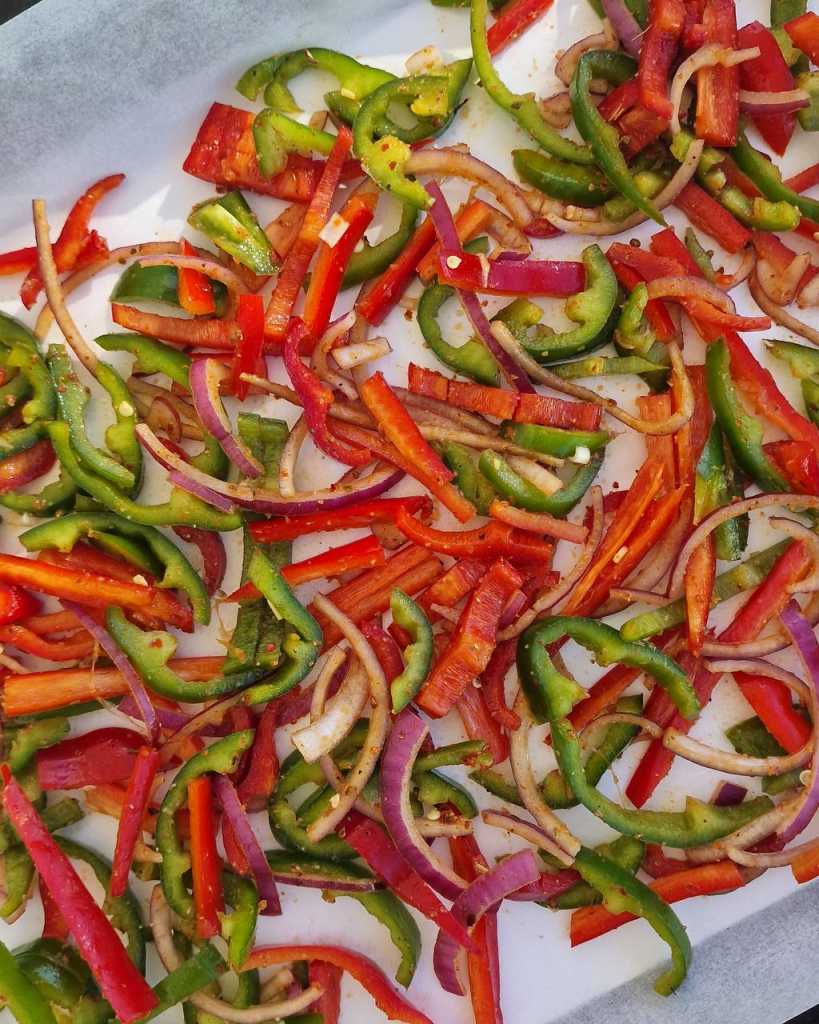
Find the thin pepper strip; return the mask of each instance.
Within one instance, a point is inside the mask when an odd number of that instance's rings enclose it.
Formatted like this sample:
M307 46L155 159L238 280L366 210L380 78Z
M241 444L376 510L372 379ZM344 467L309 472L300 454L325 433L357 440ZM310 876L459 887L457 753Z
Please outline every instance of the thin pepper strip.
M159 765L159 752L148 747L142 747L139 751L129 780L119 821L109 890L112 897L120 897L126 892L127 881L137 841L143 826L143 822L150 800L154 781Z
M401 510L396 519L396 525L409 540L429 550L459 558L489 559L500 556L513 560L550 562L553 554L553 545L493 519L485 526L474 530L462 531L443 531L428 526Z
M224 900L221 882L221 864L216 847L216 823L212 787L209 778L204 774L191 780L186 788L190 818L190 845L191 873L196 923L196 936L201 940L210 939L221 931L219 914L224 911Z
M375 499L350 505L341 510L295 516L287 516L248 524L250 532L256 542L263 543L294 539L308 534L363 527L384 523L393 523L400 508L411 514L421 513L425 517L431 513L432 503L427 496L412 496L404 498Z

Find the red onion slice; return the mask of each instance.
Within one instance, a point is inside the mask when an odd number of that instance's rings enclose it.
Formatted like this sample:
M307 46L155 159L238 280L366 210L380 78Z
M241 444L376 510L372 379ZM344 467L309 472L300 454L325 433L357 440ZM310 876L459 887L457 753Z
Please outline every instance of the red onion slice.
M453 900L466 888L466 882L438 859L418 831L410 803L410 783L414 761L428 733L428 727L410 707L397 716L384 748L381 763L380 794L384 822L393 841L406 862L434 889L448 899Z
M195 409L206 429L216 437L228 457L245 476L254 478L262 475L265 469L239 438L234 435L219 392L220 385L230 376L230 370L216 358L199 358L193 360L190 369L190 379L191 393Z
M264 908L260 905L260 912L267 916L276 916L282 913L277 888L269 865L233 783L225 776L216 774L214 783L217 795L237 840L242 847L255 879L260 900L265 902Z
M804 89L795 89L778 92L761 92L745 90L740 90L739 97L740 109L750 114L785 114L794 112L810 105L810 97Z
M722 781L718 786L714 796L711 802L717 807L734 806L742 803L748 792L746 787L727 781Z
M602 0L603 9L615 34L626 52L635 57L639 56L642 40L643 30L623 0Z
M490 870L476 879L457 897L452 907L453 916L462 923L474 926L485 913L489 912L511 894L539 880L540 872L535 854L530 850L524 850L503 859ZM457 975L456 963L462 947L447 933L439 929L433 953L433 963L436 976L445 991L458 995L464 995L465 991Z
M168 480L172 485L197 497L206 503L228 513L232 513L236 510L234 503L224 496L196 481L191 479L181 470L174 470L169 473Z

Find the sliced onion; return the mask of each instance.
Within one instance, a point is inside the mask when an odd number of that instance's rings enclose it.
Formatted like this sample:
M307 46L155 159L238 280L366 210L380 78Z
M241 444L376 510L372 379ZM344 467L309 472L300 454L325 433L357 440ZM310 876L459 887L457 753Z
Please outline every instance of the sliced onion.
M638 589L630 587L612 588L610 592L610 597L616 600L623 601L628 604L633 603L642 603L654 606L661 606L667 604L668 600L665 594L661 594L654 591Z
M282 912L277 888L265 855L251 825L245 809L231 780L224 775L214 774L214 787L225 815L233 831L237 841L243 850L257 886L260 902L260 913L269 916L278 916Z
M393 352L387 337L377 337L361 343L342 346L333 350L333 358L342 369L350 369L380 359Z
M633 57L639 56L642 42L643 30L626 4L623 0L602 0L603 9L614 33L619 40L623 49Z
M663 729L655 722L644 716L616 711L602 714L590 722L580 733L581 746L585 751L594 745L596 736L600 730L615 724L623 724L641 728L642 734L638 739L648 737L659 740L663 735Z
M805 705L809 705L810 701L809 687L798 677L784 668L764 660L753 658L728 658L704 661L704 667L709 671L716 674L732 674L739 672L755 675L765 675L780 682L797 695L800 702Z
M560 467L566 460L544 453L531 451L497 435L476 434L448 425L418 423L419 431L426 440L436 442L454 442L480 451L489 450L507 454L510 464L519 459L525 460L524 468L526 473L538 477L538 486L549 494L559 490L563 483L553 474L549 473L548 477L542 476L542 466Z
M151 701L142 679L127 657L114 640L110 633L92 617L84 607L74 602L65 599L60 602L66 610L72 612L120 672L128 685L130 692L153 743L159 738L160 724L155 707Z
M158 396L152 400L145 419L149 426L157 433L163 433L176 443L181 442L183 435L183 428L181 416L169 398Z
M801 767L811 759L813 743L811 742L793 754L781 756L763 757L754 757L712 747L693 738L672 727L666 730L663 739L664 746L676 754L693 763L716 770L749 777L770 777L777 776Z
M514 708L515 713L519 715L521 723L518 729L510 734L510 761L514 778L520 795L526 808L538 824L553 841L562 854L553 853L564 866L571 866L574 857L582 845L562 821L545 802L533 775L529 753L529 736L532 724L532 719L528 704L522 692L519 692Z
M381 764L381 807L387 829L393 841L406 862L436 891L448 899L455 900L467 883L439 859L425 841L418 831L410 803L410 783L414 761L428 733L428 727L411 708L406 708L396 718L384 748Z
M711 801L714 806L722 807L739 805L743 802L748 792L746 787L724 780L719 784Z
M545 121L551 126L558 129L565 129L572 121L572 114L570 96L568 90L564 90L540 101L540 110Z
M586 541L588 534L587 528L580 524L572 523L566 520L557 519L548 515L529 512L515 507L504 501L496 499L492 503L490 509L491 517L523 530L540 535L544 534L578 544L582 544Z
M223 511L230 513L235 511L234 502L198 481L193 479L183 471L179 470L169 471L168 480L172 485L197 497L201 500Z
M448 418L460 427L473 433L495 436L496 429L480 415L456 408L443 401L428 396L418 395L405 388L395 387L394 389L405 405L414 408L426 409Z
M493 868L476 878L455 900L452 907L452 915L463 925L474 926L480 919L513 893L534 882L540 877L540 871L534 853L530 850L523 850L499 861ZM460 952L463 948L449 933L439 928L433 955L433 964L436 976L445 991L458 995L464 995L465 991L457 976L456 963Z
M356 321L355 311L350 311L330 324L316 345L312 357L312 364L318 376L333 388L340 390L348 399L355 400L359 396L352 380L331 368L328 361L330 354L335 352L335 347L340 340L349 335Z
M357 721L367 702L369 689L366 676L357 663L348 670L343 684L334 697L325 703L326 690L330 680L345 659L345 653L337 648L328 658L315 685L313 697L313 712L311 716L311 724L293 733L291 739L307 763L313 763L323 755L328 754L347 736Z
M526 456L510 455L507 460L510 466L522 477L544 493L550 495L555 493L562 489L563 483L561 479L547 469L542 466L532 457L533 453L527 452Z
M819 838L814 839L784 850L773 852L756 852L735 847L730 847L725 850L727 857L736 863L749 868L770 868L783 867L791 864L798 857L809 852L813 852L819 848Z
M555 65L555 75L565 86L569 87L575 74L581 57L587 52L595 50L618 50L618 40L613 29L608 20L603 21L603 31L585 37L575 43L569 48L561 53Z
M323 994L319 986L310 986L292 997L278 1002L269 1002L242 1009L238 1009L228 1002L200 991L186 997L196 1008L231 1024L264 1024L299 1013L309 1008ZM163 894L161 885L157 884L153 889L150 902L150 922L157 953L165 969L170 973L182 966L184 960L177 949L172 932L172 914Z
M759 306L775 323L804 338L819 347L819 330L814 328L794 317L779 305L771 301L761 286L756 273L752 273L749 279L749 288L754 299Z
M755 250L751 247L747 247L743 250L738 264L733 274L729 275L722 273L718 274L716 280L719 287L725 291L730 291L739 284L745 281L749 277L755 266L757 261Z
M765 257L757 259L755 273L760 287L771 302L781 306L789 305L796 296L799 284L805 272L811 264L811 257L809 253L804 252L795 256L786 269L775 268Z
M687 276L667 276L653 279L647 286L648 295L649 299L660 299L664 298L681 299L696 299L712 305L718 309L728 313L735 313L735 305L732 299L721 289L714 284L702 278Z
M778 92L761 92L741 89L739 93L740 109L747 113L754 114L785 114L794 112L810 105L810 96L805 90L801 89L786 90Z
M143 257L139 262L142 267L165 266L173 266L179 269L187 269L199 272L212 280L217 280L235 295L243 294L248 290L240 277L235 273L216 260L197 256L171 255L162 255Z
M194 406L204 426L218 441L229 458L245 476L254 478L263 475L264 467L253 455L241 439L234 435L219 393L220 386L230 375L230 371L220 360L213 358L199 358L193 360L190 369L190 386Z
M294 498L297 493L295 482L295 476L297 461L302 447L309 434L309 428L304 416L300 416L291 430L282 450L279 463L278 478L278 489L281 496L285 498Z
M520 260L531 254L532 247L529 238L515 223L513 219L501 210L488 204L489 217L484 226L486 233L498 243L499 248L490 258L494 260Z
M797 304L801 310L815 307L819 305L819 274L817 274L797 293ZM819 233L815 233L814 239L819 241Z
M557 845L547 832L534 823L527 821L511 812L494 810L483 810L481 814L482 820L489 826L498 828L515 835L551 855L562 859L565 853L561 847Z
M743 61L757 57L761 54L758 47L737 51L718 43L711 42L702 46L681 63L674 76L669 95L672 107L672 112L670 124L671 133L675 136L681 132L680 111L684 89L690 80L699 70L720 65L727 67L733 66Z
M797 810L803 798L802 792L787 798L777 805L732 833L710 844L685 850L686 860L696 863L711 863L724 859L729 849L753 846L770 836L791 815Z
M378 891L383 888L383 883L375 877L349 878L341 879L326 871L322 873L320 863L310 861L303 865L295 861L287 870L278 865L275 860L271 866L271 874L276 883L301 888L311 888L326 891L357 893ZM273 857L280 851L270 851Z

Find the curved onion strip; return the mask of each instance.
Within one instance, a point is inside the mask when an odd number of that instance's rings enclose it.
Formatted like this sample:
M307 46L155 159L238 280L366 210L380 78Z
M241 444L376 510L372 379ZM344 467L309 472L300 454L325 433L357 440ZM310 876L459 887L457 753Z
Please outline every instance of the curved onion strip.
M357 721L367 702L369 691L366 675L357 663L350 668L338 692L324 705L326 687L344 658L343 652L337 651L335 656L329 658L316 684L311 712L311 724L293 733L291 739L307 763L313 763L323 755L327 755L346 737Z
M564 857L565 853L544 830L537 825L509 812L490 809L481 811L482 820L489 826L498 828L515 835L553 856L560 858Z
M734 847L725 850L725 855L736 863L746 867L755 868L772 868L788 866L800 855L816 851L819 847L819 837L778 852L755 852Z
M776 92L764 91L740 90L739 95L740 109L750 114L772 114L777 115L791 113L809 106L811 101L810 96L806 90L797 88L792 90L785 90Z
M659 606L667 604L668 600L666 596L657 592L629 587L617 587L610 590L610 597L616 600L623 601L628 604L635 603L642 603L654 606Z
M769 521L771 525L775 525L785 533L797 540L804 542L810 550L813 561L812 571L809 575L786 586L787 593L810 593L819 591L819 536L801 523L784 517L772 516Z
M817 275L805 286L800 290L797 296L797 304L800 309L805 309L812 308L819 305L819 275ZM819 240L819 231L814 236L814 240Z
M602 0L603 10L615 35L619 40L623 49L633 57L637 57L640 53L643 30L626 4L623 0Z
M814 328L794 317L779 305L771 301L761 286L756 273L752 273L749 279L749 288L752 296L758 305L774 322L800 336L819 347L819 330Z
M680 553L672 575L669 587L669 597L675 599L681 594L686 566L695 549L721 524L755 510L768 507L819 508L819 497L792 493L768 493L754 496L717 509L706 517L690 535Z
M724 312L733 314L736 310L734 302L725 292L716 285L704 279L685 276L668 276L655 278L647 284L648 299L660 299L664 298L681 300L692 299L705 302Z
M790 642L778 628L774 634L756 640L742 643L725 643L715 640L704 642L702 648L703 656L714 658L763 658L767 656L784 650L790 646ZM808 621L814 626L819 620L819 593L814 593L806 605L803 613Z
M693 763L719 771L750 777L769 777L781 775L805 765L811 758L813 747L812 741L793 754L767 757L754 757L716 748L701 742L681 732L675 728L669 727L663 737L663 745L676 754Z
M214 702L181 725L160 747L160 761L163 766L169 764L177 754L179 748L183 746L190 738L206 730L210 730L221 725L230 709L243 700L243 694L240 692L228 695Z
M800 792L785 799L777 805L734 832L710 844L692 848L685 851L686 860L696 863L711 863L724 859L729 849L736 848L746 848L760 842L770 836L800 805L803 797Z
M381 763L381 776L380 780L381 806L388 832L404 860L434 889L447 899L454 900L468 884L437 857L418 831L410 802L410 782L415 759L428 734L428 726L409 706L397 716L385 747Z
M774 266L765 258L757 259L755 273L760 287L769 300L779 306L785 306L791 303L795 297L801 280L805 272L811 264L811 257L809 253L804 252L795 256L787 268L783 269Z
M226 775L216 774L214 781L214 790L221 805L224 818L228 823L238 844L242 849L255 882L257 890L260 914L267 916L278 916L282 913L279 895L270 867L244 807L233 783Z
M753 270L757 262L755 250L749 246L743 250L738 264L732 275L727 275L723 273L718 274L716 280L717 286L726 291L730 291L739 284L745 281L749 276Z
M300 416L293 427L283 447L279 464L278 479L278 488L282 497L291 498L296 497L295 474L297 461L301 449L310 431L304 416Z
M190 386L193 405L203 425L217 440L230 460L244 476L256 478L263 475L264 468L241 439L234 432L221 398L219 386L231 376L231 370L218 359L211 357L194 358L190 367Z
M42 277L48 304L61 330L68 345L88 372L95 376L99 360L85 340L67 309L50 241L45 200L35 199L32 204L35 236L40 272Z
M315 608L339 628L357 657L367 678L372 705L367 734L359 759L351 770L344 778L342 787L337 790L338 801L331 804L328 810L309 827L308 836L312 842L317 842L331 832L353 807L375 769L386 739L390 720L389 694L384 672L369 643L353 621L331 601L321 595L314 597ZM331 778L325 763L333 760L326 755L320 759L322 767L329 779ZM332 762L333 775L336 766Z
M488 164L465 152L452 148L428 148L413 151L405 165L405 173L415 175L433 174L438 175L454 175L473 181L486 187L508 211L517 227L523 229L530 223L534 216L520 187Z
M261 1004L243 1009L238 1009L222 999L199 992L187 997L197 1009L233 1024L262 1024L299 1013L311 1006L321 995L323 990L317 986L310 986L291 999ZM152 891L150 902L150 922L157 953L165 969L170 973L182 966L183 960L176 947L172 933L172 915L162 891L161 885L157 884Z
M564 85L569 86L575 74L580 59L586 52L605 49L614 50L619 49L619 42L612 26L606 18L603 22L603 31L584 37L575 43L560 55L555 65L555 75Z
M568 127L572 120L570 96L568 90L563 90L540 101L540 111L545 121L552 127L562 129Z
M479 450L491 450L527 459L531 462L554 467L562 466L566 460L545 453L537 452L519 446L504 438L496 436L478 435L461 429L433 424L421 424L417 425L423 437L430 441L452 441Z
M563 852L558 858L565 866L571 866L574 857L581 847L580 843L563 822L544 801L539 788L533 776L529 751L529 737L532 724L532 719L528 704L523 693L519 691L513 710L519 715L521 723L518 729L510 733L510 761L514 778L520 795L526 808L540 826Z
M682 391L680 408L667 419L660 421L650 421L632 415L621 409L614 400L606 398L594 391L563 379L542 366L527 353L505 324L496 320L492 325L492 332L498 342L530 377L556 391L599 406L610 415L640 433L656 436L662 436L676 432L690 420L694 406L694 394L678 346L672 343L667 346L671 362L672 374L677 378Z
M552 225L567 233L574 234L604 236L614 235L633 228L646 221L649 217L641 211L637 211L620 221L610 221L603 218L597 219L569 220L547 210L544 215ZM654 208L659 211L671 204L690 181L696 172L704 145L703 140L697 139L692 143L684 160L668 183L653 201Z
M497 242L501 252L507 257L521 258L530 254L532 250L531 242L527 235L518 227L512 218L501 210L490 205L490 214L484 226L486 233Z
M332 350L333 358L336 364L343 370L351 370L361 365L381 359L392 353L392 348L386 336L379 336L360 343L340 345ZM350 383L343 377L339 375L340 380L344 380L346 385Z
M661 726L644 716L622 712L609 712L601 715L591 721L582 731L580 737L581 745L585 751L593 746L595 733L600 729L616 724L622 724L639 727L643 735L635 737L638 739L650 737L655 740L663 737L663 730Z
M810 693L808 687L798 676L779 666L763 660L754 658L726 658L724 659L714 659L704 662L704 666L710 671L716 674L728 673L732 675L737 672L767 676L780 682L797 695L801 704L808 705L810 702Z
M235 295L239 295L248 291L242 279L231 270L215 260L196 256L172 255L147 256L139 261L142 267L163 266L173 266L179 269L187 269L199 272L209 278L220 282L231 292Z
M448 403L425 395L418 395L405 388L394 387L394 391L398 394L404 404L412 408L426 409L449 419L462 428L474 433L492 435L496 433L495 428L480 415L456 408Z
M358 395L355 385L348 377L329 367L328 357L338 341L351 330L355 322L356 317L354 312L350 311L329 325L321 337L313 352L312 359L312 364L318 376L333 388L337 388L349 399L356 400Z
M672 107L670 126L672 135L677 135L681 131L680 112L684 89L690 80L700 69L717 66L729 67L744 61L758 57L761 53L758 47L737 51L717 43L706 43L680 64L674 76L669 95Z

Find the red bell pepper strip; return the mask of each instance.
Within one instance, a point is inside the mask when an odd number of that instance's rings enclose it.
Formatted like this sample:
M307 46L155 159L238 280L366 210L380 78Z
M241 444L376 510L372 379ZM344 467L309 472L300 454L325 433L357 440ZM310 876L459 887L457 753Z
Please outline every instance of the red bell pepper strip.
M339 215L347 224L343 234L333 246L323 241L319 246L306 295L303 317L306 326L312 337L319 339L329 324L334 304L338 296L346 267L355 249L373 218L378 198L378 191L375 187L359 190L346 202Z
M645 314L659 341L670 341L678 334L677 328L666 306L661 300L650 299L645 308ZM646 280L642 273L633 267L623 262L609 248L607 257L619 281L626 290L631 291L639 284Z
M375 874L379 876L398 897L425 916L464 947L475 948L467 930L441 902L438 896L431 888L405 861L382 826L354 810L340 824L338 831L348 844L353 847Z
M199 939L208 939L219 933L220 927L219 914L225 909L221 881L221 864L216 847L216 824L211 783L207 775L202 775L188 783L187 791L191 830L190 845L192 885L196 917L196 934Z
M443 250L439 253L437 269L438 278L443 283L465 291L502 295L513 295L520 294L564 297L576 294L585 288L585 270L582 263L567 261L539 260L488 261L480 256L461 250L454 252Z
M740 49L759 47L760 56L743 62L739 65L740 84L743 89L762 92L781 92L795 89L794 78L771 31L758 21L753 21L740 29L738 33L738 45ZM794 113L779 114L752 114L751 119L767 144L780 156L784 154L795 129L796 118Z
M712 537L710 535L693 553L686 568L684 579L684 591L686 610L688 641L689 650L696 658L700 655L705 638L708 614L711 606L716 569L716 555Z
M694 395L694 410L689 422L674 435L674 442L677 465L677 480L682 485L686 485L693 489L695 482L696 468L708 437L713 416L707 390L703 365L696 365L687 367L689 379ZM673 404L675 409L679 407L679 396L672 391Z
M728 859L711 864L706 864L673 873L656 879L650 883L650 888L666 902L670 904L694 897L730 892L743 886L746 881L737 865ZM572 914L570 929L570 940L573 947L598 937L636 918L628 912L614 914L601 905L580 908Z
M819 15L813 12L808 12L788 22L783 26L796 47L808 56L813 64L819 66Z
M111 312L114 323L125 328L162 340L181 348L215 349L232 353L241 341L241 329L236 320L215 318L193 320L145 312L124 304L112 303ZM265 346L268 351L280 351L280 346Z
M483 527L467 531L443 531L427 526L401 510L396 519L396 525L409 540L432 551L458 558L466 557L486 560L501 556L512 560L550 563L554 550L553 545L493 519Z
M56 662L74 661L88 656L94 651L95 641L83 628L66 637L51 641L35 633L25 625L13 624L0 628L0 643L15 647L19 650L37 657Z
M318 376L314 370L303 362L300 355L304 339L309 337L302 321L298 318L293 318L287 330L282 352L284 363L291 381L303 404L304 416L315 444L326 454L342 463L353 466L362 466L373 460L371 454L364 448L350 446L342 442L331 432L328 421L328 411L334 400L332 390Z
M435 243L436 236L432 220L427 217L416 230L412 237L399 255L356 302L355 309L370 325L377 326L382 322L401 297L415 274L416 268Z
M719 65L699 69L697 73L697 102L695 124L696 135L711 145L729 148L736 144L739 118L739 71L736 66L730 67ZM735 50L738 45L735 0L707 0L703 14L703 25L706 43L716 43Z
M665 854L662 847L656 844L646 844L642 867L652 878L656 879L681 872L690 868L689 862L680 858L673 858Z
M138 752L129 781L119 822L110 883L110 896L116 898L121 896L126 892L128 876L133 858L135 846L143 827L143 821L150 801L154 781L159 765L159 752L143 745Z
M63 942L67 941L69 937L68 926L42 877L39 881L39 890L43 908L43 919L42 938L47 939L51 938Z
M490 53L496 55L517 38L548 11L552 4L552 0L512 0L504 5L499 15L487 32L487 41Z
M497 723L505 729L516 730L520 725L520 716L506 705L505 682L508 671L516 662L517 640L513 637L498 644L481 678L481 689L487 709Z
M54 259L59 273L74 269L89 237L89 220L96 206L105 195L120 185L125 178L125 174L115 174L102 179L91 186L87 190L74 204L53 247ZM20 296L27 310L34 305L43 286L39 265L34 265L21 286Z
M0 588L0 625L4 626L24 620L37 613L41 607L39 599L28 591L16 585L1 583Z
M569 716L569 720L577 732L580 732L596 718L614 705L629 685L642 675L639 670L623 665L615 665L587 690L586 697L575 706Z
M815 163L785 181L786 186L796 192L801 193L819 185L819 163Z
M178 297L181 308L186 312L194 316L214 314L216 309L212 286L208 277L202 272L188 268L178 268ZM188 241L183 238L180 243L180 251L183 256L196 256L196 251Z
M491 912L482 916L471 932L472 939L478 948L478 953L467 953L467 966L472 1006L476 1024L504 1024L500 1001L500 972L497 913ZM471 882L488 869L488 864L482 855L474 835L450 838L449 844L454 870L467 881Z
M671 435L647 435L645 439L646 450L649 457L656 458L661 462L663 473L662 489L665 491L673 489L677 480L674 439ZM650 421L661 421L669 418L672 413L672 403L670 391L661 393L639 396L636 400L640 417Z
M2 797L5 810L17 834L25 846L39 874L43 878L67 924L82 957L88 965L104 998L108 1000L120 1021L131 1024L150 1013L158 1004L158 999L130 958L114 928L89 894L69 860L59 847L6 765L1 765L0 770L4 784Z
M453 217L458 236L462 244L476 236L494 216L496 211L488 204L479 199L472 199L459 209ZM430 282L436 275L438 271L440 248L440 242L435 242L432 247L416 266L416 270L421 279L425 284Z
M203 577L208 595L212 597L222 584L227 567L227 555L221 534L211 530L207 530L187 525L180 525L173 528L174 532L184 541L197 547L201 553Z
M316 960L334 965L349 974L370 993L378 1007L389 1020L404 1022L408 1024L433 1024L428 1017L416 1009L397 992L376 965L364 956L341 947L322 945L292 945L274 947L270 946L254 948L241 966L240 971L252 970L302 960L310 962Z
M793 260L797 257L797 253L783 242L775 235L769 232L754 231L752 240L758 259L765 259L777 273L784 273L789 269ZM819 272L819 268L809 265L805 270L798 284L796 293L797 297L801 291ZM819 225L802 218L799 228L805 223L809 225L809 229L806 233L808 238L813 239L813 233L819 230Z
M278 704L273 700L265 708L256 724L254 742L249 754L247 769L236 788L241 802L250 813L261 810L266 806L278 780L279 770L279 761L276 748L275 735L278 723Z
M483 741L492 760L492 764L500 764L509 757L509 741L504 730L489 710L488 704L482 690L468 685L455 706L469 739Z
M713 238L730 253L740 252L750 241L751 232L727 210L696 183L690 182L678 195L674 201L674 205L683 212L695 227Z
M343 124L339 129L336 142L311 199L297 238L283 264L267 308L265 332L268 339L275 342L283 342L288 331L288 323L311 260L319 246L321 232L329 217L331 203L339 182L345 159L352 145L352 133Z
M815 495L819 494L819 459L814 448L806 442L788 441L776 441L764 445L765 450L797 493Z
M637 79L639 87L639 98L643 107L669 120L673 112L669 96L669 73L678 49L680 38L685 20L685 7L681 0L652 0L649 6L648 25L642 41Z
M265 317L263 300L260 295L249 293L239 294L236 317L241 336L237 344L232 364L231 390L242 402L247 396L250 386L241 376L246 373L266 376L262 355L264 348Z
M105 783L125 782L130 778L138 752L144 744L144 737L133 730L115 727L106 727L68 738L50 747L38 751L36 760L38 782L42 790L74 789Z
M651 110L646 109L640 105L636 105L624 114L616 124L621 137L620 144L626 158L631 159L662 136L668 125L667 119Z
M398 510L402 508L409 514L420 513L422 517L431 514L432 504L428 496L412 496L403 498L372 499L353 504L335 511L284 517L248 524L251 535L258 543L269 543L282 540L290 540L313 533L366 527L382 523L394 523Z
M440 620L441 614L433 609L435 605L450 608L455 606L471 592L486 572L487 564L482 560L471 558L460 558L417 598L417 602L424 612L431 624ZM411 637L393 621L389 628L390 633L403 648L411 641Z
M413 476L424 484L453 514L461 522L466 522L475 515L475 508L450 482L454 475L444 464L419 431L417 426L380 372L376 372L359 387L359 394L382 434L413 467Z
M0 494L19 489L42 476L50 470L56 461L56 457L49 439L45 438L29 448L8 457L0 461Z
M636 78L631 78L613 89L603 97L597 108L601 116L607 121L611 123L617 122L626 112L634 107L639 101L639 85Z
M523 578L505 559L499 558L492 565L471 596L461 615L449 645L441 658L436 662L416 699L417 705L432 717L442 717L461 697L466 689L486 668L495 647L499 620L510 597L523 584Z
M372 647L386 678L388 685L404 671L404 664L400 648L395 638L383 626L380 617L374 617L361 623L359 628Z
M315 985L322 989L322 994L319 998L311 1007L311 1012L320 1016L323 1024L338 1024L341 1007L341 982L343 975L341 968L329 963L315 960L308 963L308 980L310 985Z
M27 273L37 264L37 251L35 246L28 246L2 254L0 254L0 276L11 276L21 273Z

